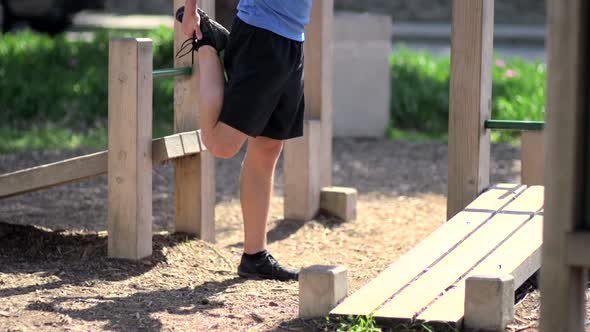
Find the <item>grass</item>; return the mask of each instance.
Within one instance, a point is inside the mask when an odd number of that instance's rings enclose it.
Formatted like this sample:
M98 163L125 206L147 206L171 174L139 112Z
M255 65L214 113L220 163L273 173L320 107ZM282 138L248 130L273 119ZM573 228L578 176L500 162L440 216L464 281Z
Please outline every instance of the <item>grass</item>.
M6 126L0 126L0 154L31 150L47 150L74 149L82 147L91 148L97 150L103 150L107 149L108 143L108 137L107 128L103 126L94 127L83 131L79 130L74 130L49 124L45 126L39 126L23 129L17 129ZM154 124L153 133L154 138L166 136L170 134L172 130L171 124L166 123L161 124Z
M325 331L350 332L378 332L383 330L378 326L373 316L349 316L347 317L343 317L333 318L327 317L325 323L320 327ZM459 329L444 324L438 323L437 328L433 327L431 324L423 322L411 322L413 323L402 324L395 327L395 331L402 332L434 332L443 330L449 332L459 332Z
M334 318L326 318L326 326L324 326L324 331L351 332L378 332L382 330L377 327L376 323L373 317L369 316L348 316L350 317Z
M391 78L391 123L388 132L389 137L409 139L423 139L445 141L448 129L450 78L450 69L451 65L449 56L435 57L426 52L415 52L402 48L390 57ZM492 118L507 120L543 120L545 111L546 65L541 62L529 62L519 58L511 58L503 59L496 56L493 69L492 104ZM492 142L509 142L514 143L518 136L516 131L492 131ZM415 133L426 134L417 136Z
M129 36L140 37L131 32L121 31L98 31L91 41L69 40L64 34L53 38L27 31L14 34L0 35L0 154L35 149L71 149L82 147L105 149L107 144L107 99L108 44L111 37ZM413 52L403 48L391 55L391 123L386 134L390 139L447 142L449 92L450 57L434 57L425 52ZM542 120L544 116L546 66L541 63L530 63L520 59L495 59L493 78L493 119ZM159 79L154 81L154 136L164 136L172 132L174 79ZM173 30L164 27L140 34L152 39L154 44L154 69L172 67L173 53ZM492 131L492 142L516 142L516 132Z
M69 149L83 146L103 149L107 146L106 127L108 96L107 76L108 72L108 44L111 37L133 36L131 32L119 31L107 31L97 32L91 41L72 41L61 35L54 38L28 31L18 33L0 35L0 119L0 153L14 152L33 149ZM171 133L173 112L174 79L160 79L154 81L153 105L154 133L159 136ZM153 40L154 58L154 68L163 68L172 67L173 55L173 31L164 27L141 34Z
M448 142L448 135L445 133L439 134L435 133L421 132L413 130L406 130L393 127L389 127L387 130L387 137L393 140L404 140L414 142L425 142L430 141L445 144Z

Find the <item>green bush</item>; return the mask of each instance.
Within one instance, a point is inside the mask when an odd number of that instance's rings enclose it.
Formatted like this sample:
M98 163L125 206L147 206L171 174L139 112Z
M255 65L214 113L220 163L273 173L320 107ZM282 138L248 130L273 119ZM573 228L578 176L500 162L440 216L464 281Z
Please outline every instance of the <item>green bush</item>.
M427 133L431 136L445 136L448 128L450 61L450 57L434 57L425 52L412 52L406 49L401 49L393 54L390 59L391 69L391 127L390 132L397 133L396 129L410 130ZM493 83L492 118L510 120L543 120L544 114L546 75L546 66L540 62L531 63L520 59L509 59L503 60L499 58L495 60L493 71ZM493 131L493 137L494 141L511 141L516 133L500 131Z
M110 38L118 36L148 37L154 41L154 69L172 67L173 57L173 30L163 27L149 32L98 31L90 40L73 40L64 35L52 37L27 31L15 34L0 34L0 153L35 148L71 148L83 145L105 148L106 140L104 136L107 116L108 95L108 45ZM449 76L450 62L449 57L434 57L424 52L413 52L403 49L391 55L391 77L392 81L391 124L389 133L392 138L409 137L413 139L444 138L448 128ZM498 59L494 65L493 80L493 119L542 120L544 109L546 66L541 63L530 63L517 59L508 59L504 61ZM166 135L172 129L174 81L170 79L154 80L154 136ZM493 131L493 140L507 141L514 137L513 133ZM416 132L408 136L407 130Z
M97 122L104 122L107 117L107 106L108 45L110 37L119 36L147 37L153 39L154 53L154 68L171 67L173 58L173 33L171 29L161 28L141 35L115 31L97 32L92 41L72 41L61 35L53 38L48 36L27 31L15 34L0 34L0 110L0 124L18 129L30 129L31 124L41 125L47 123L78 130L97 127ZM173 80L159 80L154 82L154 121L171 122L173 86Z

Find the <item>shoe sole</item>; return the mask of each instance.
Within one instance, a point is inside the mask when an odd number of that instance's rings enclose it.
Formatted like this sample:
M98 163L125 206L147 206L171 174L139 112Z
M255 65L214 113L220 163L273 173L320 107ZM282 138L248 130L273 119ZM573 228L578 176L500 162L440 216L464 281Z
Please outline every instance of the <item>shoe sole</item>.
M238 271L238 275L243 278L254 280L271 280L284 281L282 282L289 281L298 281L298 279L281 279L275 278L263 277L259 275L245 272Z

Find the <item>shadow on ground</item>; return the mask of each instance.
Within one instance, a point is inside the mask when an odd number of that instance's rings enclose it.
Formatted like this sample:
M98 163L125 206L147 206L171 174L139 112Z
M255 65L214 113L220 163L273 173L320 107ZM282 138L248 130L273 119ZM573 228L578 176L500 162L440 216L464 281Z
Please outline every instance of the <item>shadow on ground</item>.
M219 293L234 285L241 283L244 280L237 277L219 282L207 282L196 287L187 287L178 289L135 293L129 296L113 297L98 296L94 297L57 297L47 301L37 301L30 304L27 309L45 312L57 313L69 316L71 318L91 322L99 320L107 323L101 327L107 330L126 332L146 329L152 331L160 331L163 326L159 318L151 315L164 312L175 315L191 315L197 313L204 313L224 306L223 302L210 301L208 297L214 295L211 293ZM92 304L89 308L79 309L64 308L62 304L71 302L80 302Z
M166 264L167 259L163 252L163 248L171 248L186 241L192 237L180 234L168 235L153 235L153 255L137 262L107 258L107 239L106 234L91 233L79 233L47 230L32 226L15 225L0 222L0 272L10 274L36 274L44 277L53 276L60 280L46 284L15 288L8 288L0 289L0 298L62 287L66 285L88 286L101 281L121 281L147 273L159 264Z
M195 239L184 234L154 234L152 256L136 262L107 258L107 235L92 233L77 233L47 230L31 226L12 225L0 221L0 275L17 277L20 284L24 282L27 286L11 287L9 279L0 278L0 298L11 298L13 305L21 294L26 304L24 308L30 315L38 312L64 315L72 319L90 322L104 321L102 328L115 331L132 331L139 329L158 331L162 328L162 321L153 314L190 315L198 312L203 313L222 307L224 303L208 299L245 280L229 274L217 273L225 276L214 281L207 281L191 286L177 286L166 281L175 277L174 272L166 272L170 265L179 264L168 260L177 256L174 248ZM72 293L59 291L74 288L85 291ZM94 287L108 288L109 292L93 291ZM162 272L168 279L158 278ZM154 280L160 281L162 285L154 285ZM52 291L53 296L42 296ZM190 264L204 265L197 261ZM153 276L145 278L149 272ZM152 273L156 269L163 270Z

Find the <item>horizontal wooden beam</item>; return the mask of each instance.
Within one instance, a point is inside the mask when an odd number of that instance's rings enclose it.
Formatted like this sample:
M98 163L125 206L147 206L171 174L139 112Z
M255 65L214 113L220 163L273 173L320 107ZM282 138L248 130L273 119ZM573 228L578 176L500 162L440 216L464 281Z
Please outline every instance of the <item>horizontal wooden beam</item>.
M590 232L575 232L571 233L568 233L566 239L566 247L567 245L566 254L566 258L567 264L571 266L584 267L590 267Z
M84 180L107 173L107 151L99 152L14 172L0 175L0 198L4 198L30 192ZM201 139L200 131L190 131L152 140L152 160L154 164L160 163L169 160L196 154L206 149Z

